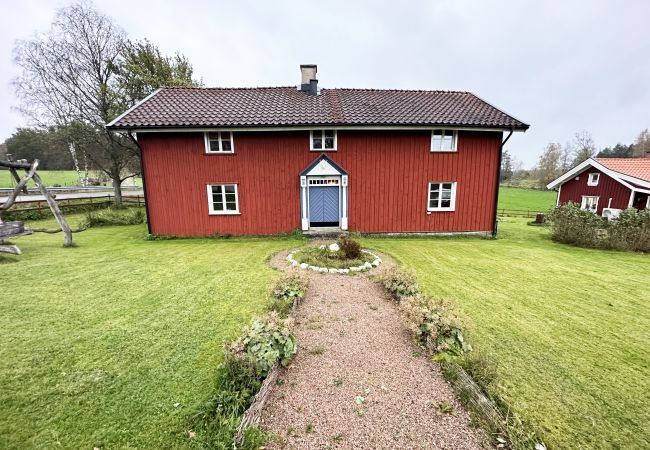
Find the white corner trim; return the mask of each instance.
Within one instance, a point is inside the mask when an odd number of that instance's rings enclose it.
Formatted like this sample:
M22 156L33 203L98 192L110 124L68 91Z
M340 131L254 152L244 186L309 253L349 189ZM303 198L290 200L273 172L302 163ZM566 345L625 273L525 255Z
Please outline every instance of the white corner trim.
M143 99L139 101L134 105L125 111L110 122L105 126L108 127L112 126L118 121L124 117L138 107L158 93L158 92L162 90L164 88L158 88L151 93Z

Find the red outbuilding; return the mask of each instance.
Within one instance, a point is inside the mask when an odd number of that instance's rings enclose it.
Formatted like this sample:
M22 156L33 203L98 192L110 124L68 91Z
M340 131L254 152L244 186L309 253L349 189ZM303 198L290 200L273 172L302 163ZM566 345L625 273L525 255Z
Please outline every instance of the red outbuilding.
M582 209L589 210L599 215L610 218L614 218L623 210L628 208L645 209L650 209L650 158L590 158L547 185L548 189L558 188L557 205L573 202L580 205Z
M158 90L108 124L109 129L135 134L141 150L144 184L150 233L158 235L203 236L218 234L274 234L297 230L351 230L376 233L495 233L500 162L505 132L525 131L529 126L468 92L357 89L318 89L315 65L303 65L301 86L258 88L164 88Z

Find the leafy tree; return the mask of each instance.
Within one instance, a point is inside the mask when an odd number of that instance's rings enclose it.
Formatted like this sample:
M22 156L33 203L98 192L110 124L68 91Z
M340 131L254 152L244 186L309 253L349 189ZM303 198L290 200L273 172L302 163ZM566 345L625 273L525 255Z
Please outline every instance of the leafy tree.
M59 10L49 31L28 40L18 42L14 51L16 63L22 72L14 81L17 94L21 100L21 111L40 127L73 125L70 143L90 159L96 168L102 171L112 180L116 205L121 203L121 183L139 172L139 148L131 136L106 130L105 125L143 95L165 84L176 85L176 76L182 77L182 84L191 78L192 68L180 54L171 59L163 57L155 46L149 43L133 44L127 41L125 33L108 17L95 10L91 4L82 1ZM138 64L145 64L147 68L139 69Z
M564 172L561 164L562 158L562 152L563 150L561 144L557 143L549 143L540 157L537 164L536 169L539 185L541 187L545 187L550 182L559 177Z
M626 145L618 143L612 148L607 147L598 152L597 157L612 158L616 157L621 158L632 157L633 145Z
M48 129L18 128L5 142L7 153L11 156L13 160L24 159L30 160L39 159L41 163L40 167L45 169L56 170L71 169L71 161L67 152L65 145L59 141L56 129L52 127Z
M193 68L185 56L177 53L172 57L164 56L158 48L147 39L135 42L128 41L124 43L120 52L120 60L115 68L119 88L125 103L122 108L127 109L160 87L198 87L202 85L201 81L192 78Z

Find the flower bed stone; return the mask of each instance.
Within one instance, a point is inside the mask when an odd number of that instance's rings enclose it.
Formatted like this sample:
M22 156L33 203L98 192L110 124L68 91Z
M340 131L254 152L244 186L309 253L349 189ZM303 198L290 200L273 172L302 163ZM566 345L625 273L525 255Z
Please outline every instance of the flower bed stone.
M367 262L358 266L353 266L346 268L332 268L315 266L304 263L300 263L294 259L295 251L289 253L286 258L290 265L305 270L310 270L323 273L332 273L347 274L353 272L363 272L379 266L382 262L381 258L377 255L367 250L363 250L361 251L374 257L373 262Z

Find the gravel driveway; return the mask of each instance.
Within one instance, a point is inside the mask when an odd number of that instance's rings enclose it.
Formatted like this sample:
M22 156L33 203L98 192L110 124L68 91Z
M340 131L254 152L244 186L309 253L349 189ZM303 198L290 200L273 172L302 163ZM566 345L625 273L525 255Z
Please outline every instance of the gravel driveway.
M309 291L296 316L296 335L299 351L292 365L280 373L278 382L270 396L262 415L262 428L272 433L269 448L321 449L332 448L376 449L381 448L409 448L481 449L481 432L469 426L469 417L457 400L452 388L444 381L438 366L420 353L411 341L396 307L379 285L363 273L355 276L313 273L309 270L310 284ZM274 256L271 264L287 269L285 253Z

